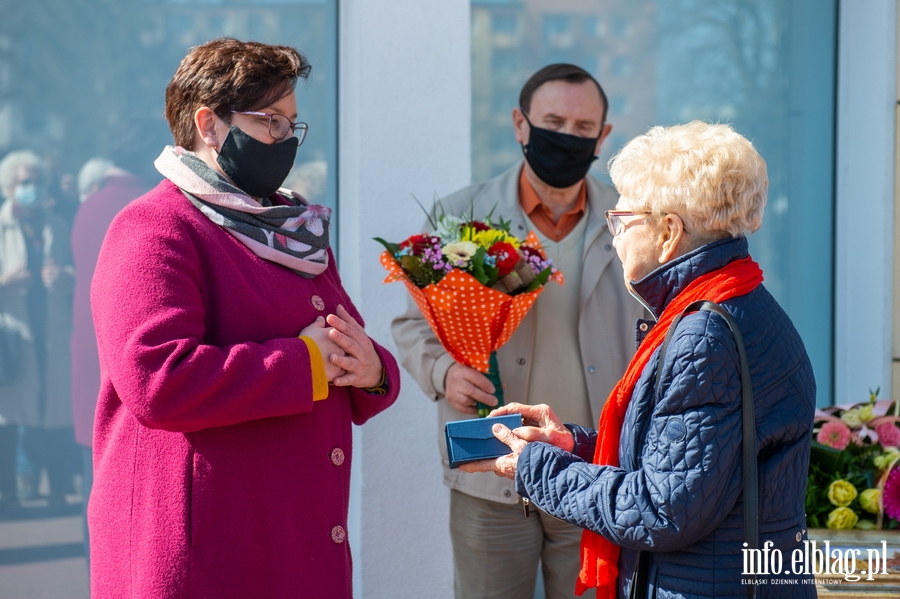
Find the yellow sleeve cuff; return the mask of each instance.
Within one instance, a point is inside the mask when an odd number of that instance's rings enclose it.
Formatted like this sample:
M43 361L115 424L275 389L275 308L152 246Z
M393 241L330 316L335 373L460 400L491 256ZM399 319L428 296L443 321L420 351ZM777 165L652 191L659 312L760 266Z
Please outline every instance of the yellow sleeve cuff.
M319 401L327 398L329 394L329 387L323 358L316 343L310 338L303 336L298 337L306 344L309 353L313 387L313 401Z

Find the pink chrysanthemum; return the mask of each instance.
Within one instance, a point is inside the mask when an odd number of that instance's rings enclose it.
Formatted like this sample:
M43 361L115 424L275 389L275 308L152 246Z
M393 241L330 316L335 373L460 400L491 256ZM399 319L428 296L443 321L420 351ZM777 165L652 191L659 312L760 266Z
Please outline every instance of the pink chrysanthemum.
M848 426L841 421L833 420L824 424L821 428L816 438L817 442L823 445L829 446L838 450L843 450L849 443L851 439L851 432Z
M900 468L894 467L885 482L882 497L882 502L885 515L896 520L900 520Z
M883 447L900 447L900 428L890 422L886 422L878 426L875 429L879 441Z

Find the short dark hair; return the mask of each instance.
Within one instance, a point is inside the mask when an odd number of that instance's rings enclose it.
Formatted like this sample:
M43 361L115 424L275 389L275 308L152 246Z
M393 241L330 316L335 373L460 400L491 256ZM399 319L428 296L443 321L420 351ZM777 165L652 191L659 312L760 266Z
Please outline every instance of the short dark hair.
M560 80L575 84L590 80L595 84L599 92L603 106L603 116L601 122L605 123L608 110L608 102L607 97L601 85L591 74L582 68L572 64L564 63L555 63L542 68L529 78L521 90L519 98L519 108L528 115L534 93L540 86L548 82Z
M288 95L293 90L298 78L307 78L311 67L307 59L295 49L287 46L271 45L255 42L243 42L233 38L219 38L190 49L167 86L165 94L166 104L165 113L176 144L190 150L194 149L194 128L193 115L198 108L207 106L226 121L230 121L230 111L246 111L257 110L273 103Z

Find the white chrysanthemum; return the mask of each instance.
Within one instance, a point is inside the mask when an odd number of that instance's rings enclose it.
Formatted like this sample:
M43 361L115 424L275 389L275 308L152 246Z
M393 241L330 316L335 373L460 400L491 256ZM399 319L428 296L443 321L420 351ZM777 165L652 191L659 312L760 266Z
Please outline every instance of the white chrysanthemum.
M439 237L445 242L453 243L459 241L460 239L463 220L458 217L450 215L443 215L438 218L437 226L434 235Z
M478 245L469 241L461 241L445 245L442 249L442 254L455 266L463 268L467 265L478 249Z

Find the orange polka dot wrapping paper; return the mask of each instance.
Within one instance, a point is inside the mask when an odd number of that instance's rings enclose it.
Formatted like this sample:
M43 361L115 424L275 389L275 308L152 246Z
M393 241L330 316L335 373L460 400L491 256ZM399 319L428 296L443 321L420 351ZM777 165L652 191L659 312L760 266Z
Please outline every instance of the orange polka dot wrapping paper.
M380 257L381 263L389 273L383 282L387 283L403 281L426 320L443 346L457 362L467 365L484 373L489 371L490 353L500 348L508 341L543 290L543 286L533 291L512 296L483 285L471 275L459 269L453 269L438 282L420 289L412 282L390 252L384 250ZM530 232L524 244L544 253L534 233ZM563 274L557 270L549 279L560 284L564 282Z

